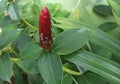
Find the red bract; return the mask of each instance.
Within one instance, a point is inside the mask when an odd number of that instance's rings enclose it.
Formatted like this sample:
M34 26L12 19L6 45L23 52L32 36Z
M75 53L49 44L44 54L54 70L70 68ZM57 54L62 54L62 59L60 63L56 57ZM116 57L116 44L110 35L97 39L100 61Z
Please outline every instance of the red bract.
M40 39L40 43L41 47L47 51L50 50L52 44L52 40L51 29L51 19L49 11L47 8L48 7L44 7L41 11L40 15L39 16L39 31Z

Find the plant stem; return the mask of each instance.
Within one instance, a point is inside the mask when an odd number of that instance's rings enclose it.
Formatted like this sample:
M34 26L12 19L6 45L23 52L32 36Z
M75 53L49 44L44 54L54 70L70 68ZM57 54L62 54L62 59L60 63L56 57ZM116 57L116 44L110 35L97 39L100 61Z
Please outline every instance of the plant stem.
M63 71L64 71L72 75L82 75L80 74L82 73L78 72L71 70L68 68L64 66L62 66Z
M22 21L32 29L37 30L39 29L37 28L32 25L27 21L23 18L22 17Z

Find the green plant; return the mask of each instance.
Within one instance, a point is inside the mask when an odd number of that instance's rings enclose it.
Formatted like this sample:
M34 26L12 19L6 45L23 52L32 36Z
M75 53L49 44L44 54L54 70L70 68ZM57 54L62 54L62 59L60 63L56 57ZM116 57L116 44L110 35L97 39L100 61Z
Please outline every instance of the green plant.
M0 3L0 34L0 84L12 83L13 84L119 84L120 82L120 61L119 63L120 57L120 36L119 38L120 32L120 14L119 16L120 6L117 0L106 0L106 4L102 4L103 0L96 1L96 2L91 4L90 0L81 0L74 9L73 11L67 11L63 10L61 4L52 4L50 3L44 4L38 0L19 0L21 1L15 0L2 0ZM38 27L43 28L43 24L41 27L41 21L39 22L39 14L44 6L48 7L47 11L49 10L51 17L51 23L50 21L50 17L48 18L49 24L47 27L52 28L49 31L50 41L53 40L52 44L49 48L44 47L43 44L40 45L39 41L41 33L48 33L47 30L43 31ZM40 19L40 20L44 21L44 18Z

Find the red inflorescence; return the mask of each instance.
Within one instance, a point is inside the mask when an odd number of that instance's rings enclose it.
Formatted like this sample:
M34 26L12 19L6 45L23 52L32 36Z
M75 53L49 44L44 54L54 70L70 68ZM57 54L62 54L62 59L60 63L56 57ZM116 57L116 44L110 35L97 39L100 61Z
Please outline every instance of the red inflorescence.
M52 41L51 28L51 17L49 11L47 7L44 7L41 11L40 15L39 16L39 29L40 43L41 47L47 51L49 51L52 45Z

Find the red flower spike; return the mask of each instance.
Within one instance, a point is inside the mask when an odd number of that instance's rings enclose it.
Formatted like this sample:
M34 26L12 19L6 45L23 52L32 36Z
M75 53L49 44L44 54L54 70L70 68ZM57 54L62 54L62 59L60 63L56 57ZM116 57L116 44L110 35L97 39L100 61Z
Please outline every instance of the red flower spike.
M40 43L41 47L47 51L49 51L52 45L52 41L51 28L51 19L49 11L47 8L48 7L44 7L41 11L40 15L39 16L39 29Z

